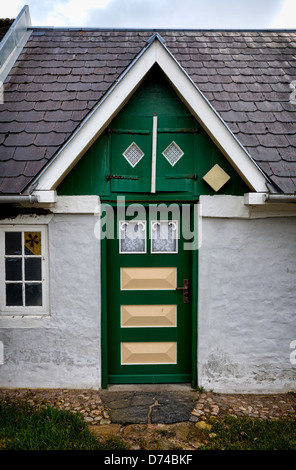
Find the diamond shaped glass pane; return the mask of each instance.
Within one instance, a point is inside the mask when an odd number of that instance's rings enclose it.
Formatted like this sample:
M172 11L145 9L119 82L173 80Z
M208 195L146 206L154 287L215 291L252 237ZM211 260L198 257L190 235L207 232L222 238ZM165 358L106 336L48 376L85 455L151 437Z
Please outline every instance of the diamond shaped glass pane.
M140 160L141 160L144 155L144 154L140 148L133 142L125 151L123 154L123 155L132 167L135 167Z
M164 156L171 165L174 166L177 162L183 155L184 153L178 145L174 142L172 142L163 152L163 154Z

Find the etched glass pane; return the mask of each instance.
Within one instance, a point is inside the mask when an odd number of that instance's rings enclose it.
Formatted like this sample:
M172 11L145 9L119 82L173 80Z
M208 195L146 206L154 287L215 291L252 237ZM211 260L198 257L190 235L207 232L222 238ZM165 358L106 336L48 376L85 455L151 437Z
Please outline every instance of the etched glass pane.
M177 253L177 242L178 236L177 225L177 221L153 221L151 224L151 253Z
M125 151L123 154L123 155L132 167L135 167L140 160L141 160L144 155L144 154L140 148L133 142Z
M174 142L172 142L163 152L163 154L164 156L171 165L174 166L184 153L178 145Z
M146 221L132 221L128 222L123 220L119 225L120 253L146 253Z

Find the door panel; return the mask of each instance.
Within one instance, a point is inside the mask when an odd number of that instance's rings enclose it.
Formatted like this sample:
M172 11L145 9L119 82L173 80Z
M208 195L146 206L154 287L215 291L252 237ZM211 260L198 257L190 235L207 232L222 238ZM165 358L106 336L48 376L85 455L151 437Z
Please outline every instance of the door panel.
M196 121L192 118L181 119L177 117L170 116L170 118L166 117L159 117L158 122L157 147L157 180L156 191L167 192L193 192L196 179L195 170L195 141L196 135L200 132L196 125Z
M177 326L177 305L128 305L126 306L121 306L121 327L173 327Z
M150 118L138 118L130 121L126 123L131 125L131 129L112 129L111 131L111 192L136 192L134 193L150 192L151 186L151 122Z
M177 342L132 342L130 343L121 343L121 364L126 365L131 364L135 365L136 364L140 365L153 364L157 365L160 364L176 364L177 360Z
M137 231L135 220L132 221L131 228L120 234L120 239L108 240L107 256L108 288L108 383L144 383L191 382L191 302L184 303L182 286L184 279L190 279L190 251L183 251L181 220L150 219L147 207L146 220L141 219ZM134 246L136 251L121 251L124 234L127 234L129 250ZM146 237L145 250L139 251L139 240L143 241L143 233ZM127 219L116 224L119 232L125 221L125 228L132 218ZM158 234L151 237L153 226L158 228ZM174 226L179 237L172 236Z
M194 182L194 134L188 133L175 132L171 133L158 133L157 175L157 181L156 190L159 191L171 192L176 191L192 191Z
M176 281L177 282L176 274L177 276L177 268L175 267L165 268L161 267L147 268L148 267L142 268L121 268L121 290L158 290L177 289Z

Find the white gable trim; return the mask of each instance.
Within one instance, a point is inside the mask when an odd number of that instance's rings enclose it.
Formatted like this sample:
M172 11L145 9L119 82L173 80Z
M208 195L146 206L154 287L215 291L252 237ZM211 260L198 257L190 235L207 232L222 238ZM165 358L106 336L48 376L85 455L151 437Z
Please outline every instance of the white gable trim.
M105 96L83 122L80 127L62 147L33 183L37 184L36 190L45 191L54 190L67 174L125 104L141 83L153 65L158 64L179 96L216 144L228 160L248 185L253 192L266 192L266 178L248 153L235 137L225 123L162 42L160 37L156 34Z

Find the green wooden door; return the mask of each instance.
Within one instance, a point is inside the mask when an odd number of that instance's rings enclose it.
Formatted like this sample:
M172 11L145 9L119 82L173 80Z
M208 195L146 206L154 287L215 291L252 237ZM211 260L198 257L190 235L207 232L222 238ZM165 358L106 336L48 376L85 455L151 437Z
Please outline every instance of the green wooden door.
M108 343L108 383L150 383L191 382L191 264L191 252L183 250L182 221L177 211L169 212L164 206L162 211L156 211L154 215L147 207L143 214L143 207L136 220L131 217L118 217L117 232L113 240L108 240L107 257L107 269L108 313L107 317Z
M183 118L182 123L178 117L164 118L155 114L153 117L127 117L124 122L126 128L110 127L111 141L110 149L111 155L111 174L109 175L112 193L152 193L157 192L168 193L193 192L197 177L194 173L195 163L194 157L196 140L199 133L194 118ZM153 142L155 142L155 163L153 163ZM153 174L155 181L154 190L152 185Z
M139 117L136 119L126 119L124 123L126 128L115 128L111 129L111 171L110 180L112 193L127 193L131 192L136 193L150 192L151 182L150 184L151 163L150 159L151 153L151 128L152 118Z

